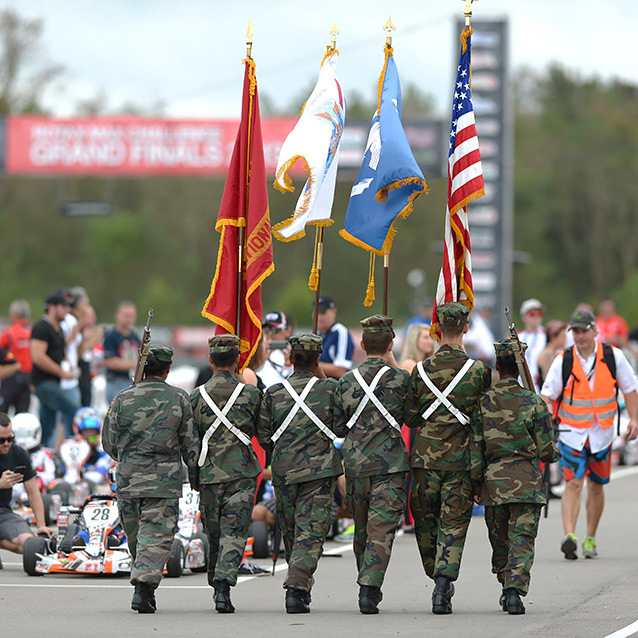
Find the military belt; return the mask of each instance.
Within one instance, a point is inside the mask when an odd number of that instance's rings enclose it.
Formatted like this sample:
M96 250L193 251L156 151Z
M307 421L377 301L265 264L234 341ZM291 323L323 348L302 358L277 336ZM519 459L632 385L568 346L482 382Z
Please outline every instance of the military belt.
M365 394L361 400L356 410L346 425L350 430L354 425L370 400L389 424L400 432L401 427L390 413L379 400L374 393L375 388L383 375L390 370L390 366L384 366L377 372L370 385L368 386L358 369L354 369L352 372Z
M289 382L284 379L282 383L289 394L295 403L292 407L282 424L271 437L271 441L274 443L278 440L288 427L300 408L316 426L321 431L333 441L338 438L319 418L306 404L305 400L313 386L319 379L313 376L307 383L299 396Z
M438 389L426 374L421 361L417 365L418 372L426 385L437 398L422 415L423 420L427 420L431 415L440 405L444 405L457 419L463 426L469 422L469 418L449 401L447 397L461 381L465 374L473 364L474 360L469 358L450 383L443 392Z
M223 423L227 429L237 437L241 442L247 446L251 444L251 439L232 424L226 416L233 406L240 394L245 384L238 383L221 411L213 401L203 385L198 388L203 399L217 417L213 424L207 430L203 438L201 451L198 463L199 467L202 467L205 461L208 450L208 442L220 425Z

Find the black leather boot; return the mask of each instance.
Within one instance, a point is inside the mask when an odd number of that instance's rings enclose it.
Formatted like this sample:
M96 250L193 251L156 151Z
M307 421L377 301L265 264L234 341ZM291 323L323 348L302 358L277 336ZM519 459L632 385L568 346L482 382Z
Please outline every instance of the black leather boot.
M435 583L435 587L432 596L432 613L437 614L451 614L452 610L451 599L454 593L454 586L451 580L445 576L437 576Z
M359 593L359 609L362 614L379 614L378 605L383 597L380 587L361 585Z
M506 602L507 610L510 615L518 615L525 614L525 607L521 599L520 594L516 590L512 588L508 588L505 593L506 593Z
M501 607L502 611L507 612L507 606L506 601L507 603L507 596L506 591L507 590L503 589L499 599L499 606Z
M155 613L156 609L154 598L154 592L152 587L148 583L140 582L135 583L135 592L132 599L131 608L139 613Z
M234 613L235 609L231 602L230 593L230 586L228 582L224 580L216 581L214 588L215 593L214 596L215 608L218 613Z
M309 598L309 592L294 588L287 588L285 602L286 612L291 614L306 613L310 613Z

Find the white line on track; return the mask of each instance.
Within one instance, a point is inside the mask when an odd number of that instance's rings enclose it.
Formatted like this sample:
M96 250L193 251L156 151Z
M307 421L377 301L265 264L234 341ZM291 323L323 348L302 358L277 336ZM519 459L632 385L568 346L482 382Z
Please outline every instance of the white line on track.
M609 635L605 636L605 638L626 638L635 634L638 633L638 620L633 623Z
M38 582L20 583L21 584L0 583L0 587L28 587L51 588L111 588L130 589L131 585L127 583L126 585L122 584L113 585L109 584L101 584L46 582L39 581ZM206 590L211 588L207 585L170 585L162 584L161 589L201 589ZM352 544L345 545L324 551L323 556L332 556L339 555L345 551L352 551ZM265 575L257 575L253 576L240 576L238 579L238 585L242 583L250 581L256 578L263 578L268 577ZM274 568L276 572L282 571L288 568L286 562L282 562ZM17 565L21 566L21 563L5 563L5 565Z

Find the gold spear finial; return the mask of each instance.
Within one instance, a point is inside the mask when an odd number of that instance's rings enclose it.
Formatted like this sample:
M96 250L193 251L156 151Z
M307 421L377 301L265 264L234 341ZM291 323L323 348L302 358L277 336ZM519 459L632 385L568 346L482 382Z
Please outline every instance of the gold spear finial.
M465 22L466 27L470 28L472 13L472 3L476 0L464 0L465 4L464 8Z
M253 32L252 21L249 19L248 27L246 32L247 38L246 44L247 50L247 58L251 58L253 39Z
M392 45L392 31L396 29L396 27L392 21L390 14L383 28L386 32L386 45L390 48Z
M329 32L331 36L330 49L335 51L336 47L336 38L339 33L340 33L337 27L336 23L336 19L335 19L331 28Z

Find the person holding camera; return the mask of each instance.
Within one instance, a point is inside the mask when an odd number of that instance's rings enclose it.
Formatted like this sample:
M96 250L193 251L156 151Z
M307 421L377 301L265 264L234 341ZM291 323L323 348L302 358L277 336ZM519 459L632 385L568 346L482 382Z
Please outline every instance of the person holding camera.
M263 336L265 342L267 358L262 367L258 370L257 375L267 388L288 378L293 373L293 367L290 362L290 352L288 340L292 332L292 325L286 314L280 311L266 313L262 322Z
M15 437L9 416L5 413L0 413L0 548L21 554L26 540L33 535L29 526L24 520L11 510L12 488L19 483L23 483L36 519L36 533L50 537L52 532L45 524L45 515L43 502L36 483L36 474L32 466L29 454L18 445L14 445Z

